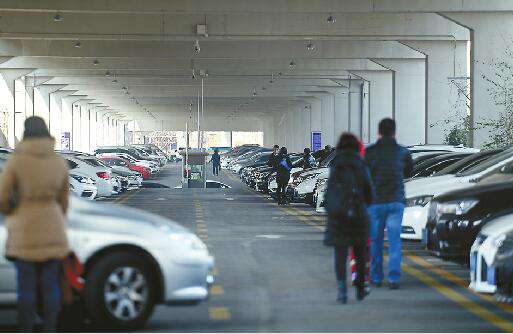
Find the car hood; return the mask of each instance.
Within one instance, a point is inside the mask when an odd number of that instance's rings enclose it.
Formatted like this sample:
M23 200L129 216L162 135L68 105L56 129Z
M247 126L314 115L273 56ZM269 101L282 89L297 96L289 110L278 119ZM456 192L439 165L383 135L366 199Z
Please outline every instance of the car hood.
M77 225L83 229L90 229L96 231L137 234L139 228L165 228L167 231L177 233L186 233L190 231L175 222L166 218L140 210L124 206L99 203L88 201L75 197L70 197L70 206L69 219L71 223ZM120 226L120 221L126 222L127 226ZM86 216L86 219L81 219L81 217Z
M467 187L473 185L472 183L469 183L469 177L457 177L453 175L444 175L442 176L430 177L411 180L405 183L405 189L406 197L409 198L426 195L431 195L436 196L446 192Z
M513 230L513 211L507 215L501 216L493 220L488 223L482 228L481 233L486 236L497 235L508 232Z
M448 201L456 199L460 199L465 197L484 196L482 195L493 196L497 196L493 193L499 192L505 190L507 191L513 188L513 182L509 182L505 183L495 183L476 185L471 187L467 187L460 189L452 189L442 195L437 199L440 201Z

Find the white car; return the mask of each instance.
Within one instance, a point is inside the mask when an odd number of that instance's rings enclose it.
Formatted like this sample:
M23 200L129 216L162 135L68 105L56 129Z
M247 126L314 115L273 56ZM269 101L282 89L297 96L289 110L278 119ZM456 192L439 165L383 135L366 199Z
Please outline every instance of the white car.
M151 315L155 304L178 304L189 305L206 300L209 295L209 286L213 281L212 271L214 264L214 260L203 242L193 233L174 222L162 217L131 208L104 204L82 200L73 196L70 202L70 210L68 218L68 236L71 247L84 265L85 275L85 285L82 295L82 300L89 318L108 327L128 330L141 327ZM14 265L4 257L0 257L0 301L3 305L16 306L16 283ZM6 236L5 224L0 224L0 249L4 249Z
M80 173L76 172L71 172L69 176L70 184L70 191L80 197L85 199L92 200L97 196L98 191L94 181L89 177Z
M110 168L106 167L101 167L95 166L82 160L78 158L79 156L68 154L64 154L63 156L67 161L70 172L77 172L87 176L93 179L98 190L98 197L109 197L116 193L115 186L118 182L112 178L111 172Z
M506 238L506 233L513 231L513 212L499 217L490 221L482 228L470 250L470 283L469 287L476 292L489 293L495 293L496 289L496 285L495 269L493 265L496 253L502 242Z
M499 154L495 155L465 172L453 175L447 175L424 178L413 179L405 183L406 205L403 217L401 238L405 239L422 240L422 232L426 226L430 202L433 197L446 192L460 189L474 185L485 177L498 172L503 168L513 164L513 149L509 149Z

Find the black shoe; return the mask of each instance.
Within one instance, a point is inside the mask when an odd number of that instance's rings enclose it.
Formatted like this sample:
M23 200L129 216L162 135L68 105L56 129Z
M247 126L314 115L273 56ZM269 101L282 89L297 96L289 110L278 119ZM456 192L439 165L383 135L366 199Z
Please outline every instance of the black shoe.
M365 286L357 286L356 289L356 299L359 301L363 301L366 295L368 295L368 293L365 288Z
M399 283L395 282L389 282L389 289L394 290L400 289L399 288Z

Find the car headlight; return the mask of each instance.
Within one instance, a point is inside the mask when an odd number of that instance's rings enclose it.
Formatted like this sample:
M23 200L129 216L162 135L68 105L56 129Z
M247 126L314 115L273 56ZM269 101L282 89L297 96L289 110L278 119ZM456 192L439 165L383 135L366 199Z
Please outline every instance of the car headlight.
M191 233L172 233L168 236L171 240L184 243L187 247L193 250L200 251L205 251L208 249L207 248L203 242L195 235Z
M442 203L438 203L437 207L437 211L438 215L446 214L459 215L463 215L469 212L478 202L478 200L472 199L468 199L464 200Z
M70 176L76 180L81 183L90 184L92 184L96 183L92 179L88 177L82 176L71 174Z
M407 207L420 206L424 207L425 206L430 202L433 197L433 195L424 195L422 196L418 196L406 199L406 205Z
M493 240L493 243L494 245L497 249L501 247L503 243L507 236L505 235L507 234L502 234L498 236Z

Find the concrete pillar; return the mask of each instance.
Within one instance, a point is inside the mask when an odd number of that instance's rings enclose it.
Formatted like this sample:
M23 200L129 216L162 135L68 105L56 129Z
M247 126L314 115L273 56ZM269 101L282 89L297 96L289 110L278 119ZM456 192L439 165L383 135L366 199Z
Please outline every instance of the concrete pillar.
M71 125L72 125L71 136L71 149L73 150L80 151L85 143L83 139L82 134L84 130L82 125L83 125L82 107L92 101L92 99L80 99L72 104Z
M263 136L264 144L262 144L266 147L271 147L275 144L274 123L274 118L272 117L266 117L263 121ZM232 135L230 130L230 145L231 147L232 139Z
M349 100L350 96L348 91L348 87L340 87L338 88L326 88L334 97L334 110L333 121L334 143L336 144L341 133L348 131L350 131L349 124L349 109L350 105ZM357 132L353 132L357 135L360 134Z
M365 114L368 116L362 120L366 126L361 126L367 130L367 137L363 137L364 141L370 143L376 141L378 136L378 125L380 120L386 117L394 117L393 112L394 107L393 88L393 79L394 75L392 71L352 71L352 73L363 78L368 82L369 96L368 100L369 106L369 112ZM351 131L353 131L359 127L358 115L353 114L353 108L351 108Z
M39 86L34 90L36 90L34 98L34 103L35 115L39 116L44 119L50 130L52 126L51 109L51 105L50 101L51 99L50 95L55 92L65 87L67 85L48 85L44 84Z
M56 149L62 149L62 135L64 127L63 123L64 117L64 113L63 108L64 98L76 92L76 90L60 90L50 94L50 119L51 121L49 125L50 132L56 140Z
M361 137L363 142L368 142L370 137L369 122L364 121L370 119L370 85L368 81L362 81L361 86L361 102L362 106L361 111L362 112L361 117Z
M466 105L468 101L465 95L467 92L467 41L407 41L402 43L426 55L426 142L435 144L443 142L446 134L466 115L467 111Z
M15 109L15 80L33 71L33 69L0 69L0 75L3 80L0 80L0 87L2 98L2 103L4 111L4 115L8 117L7 124L7 133L4 133L2 137L6 137L7 143L10 147L14 147L20 138L16 138L15 134L17 133L17 127L22 127L24 124L17 124ZM0 143L1 145L6 143ZM1 131L4 132L5 129Z
M310 132L308 135L310 144L307 146L311 147L311 140L312 132L321 132L321 142L322 146L326 145L326 141L324 135L322 132L322 103L320 99L313 97L304 99L309 103L310 117Z
M393 59L389 60L382 60L376 61L380 64L394 72L394 80L393 84L394 94L394 118L397 124L397 139L399 143L411 145L425 143L427 134L426 111L426 96L425 77L426 61L423 59Z
M471 121L474 128L481 122L493 121L498 119L504 110L504 106L496 104L489 90L492 86L486 79L494 79L500 82L504 80L495 75L501 71L495 63L504 62L511 67L511 53L513 33L512 17L510 12L473 12L471 13L443 13L447 18L465 27L469 28L471 32L470 53L470 94L471 98L470 109ZM490 128L474 129L470 136L470 143L479 148L490 141ZM503 93L509 95L509 91Z

